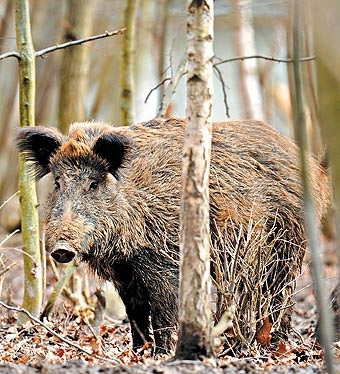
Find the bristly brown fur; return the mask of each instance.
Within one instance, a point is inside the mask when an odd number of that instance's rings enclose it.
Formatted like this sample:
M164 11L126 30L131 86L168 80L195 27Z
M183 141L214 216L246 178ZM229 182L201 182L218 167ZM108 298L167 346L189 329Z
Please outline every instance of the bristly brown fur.
M177 302L179 251L179 221L183 142L185 121L174 118L167 120L158 119L124 128L115 128L103 123L78 123L73 125L66 140L58 134L48 133L50 147L45 148L32 141L31 132L19 132L19 148L45 172L50 170L57 183L48 200L46 212L46 247L52 252L60 241L66 242L101 277L114 283L124 301L130 321L134 348L140 347L147 341L154 339L157 351L169 352L174 346L173 331L177 325ZM254 341L256 330L267 312L273 325L273 331L286 337L289 331L295 281L300 272L306 244L298 152L293 142L262 122L254 121L236 121L213 124L210 182L210 205L212 265L214 281L222 280L219 289L222 293L233 290L235 296L224 299L220 304L221 309L241 302L246 312L252 313L251 328L238 311L238 320L234 322L234 336ZM324 216L329 199L327 172L310 156L311 185L316 202L319 221ZM254 308L250 299L255 294L260 296L259 307ZM36 130L43 140L47 130ZM244 273L252 274L253 280L242 278Z

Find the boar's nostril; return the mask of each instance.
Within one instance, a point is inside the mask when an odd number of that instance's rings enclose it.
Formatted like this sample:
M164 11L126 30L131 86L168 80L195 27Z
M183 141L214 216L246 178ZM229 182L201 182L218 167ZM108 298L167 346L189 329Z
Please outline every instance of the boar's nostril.
M76 253L71 249L64 245L58 245L60 246L56 246L54 250L51 253L51 257L52 255L53 259L60 263L67 263L71 261L75 256Z

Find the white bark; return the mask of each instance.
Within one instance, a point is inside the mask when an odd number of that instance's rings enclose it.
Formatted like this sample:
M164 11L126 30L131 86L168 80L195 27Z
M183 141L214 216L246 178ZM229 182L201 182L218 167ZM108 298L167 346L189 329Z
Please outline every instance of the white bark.
M213 0L206 1L188 1L188 10L187 38L188 46L187 109L187 125L184 144L184 154L182 178L182 197L180 237L181 254L180 281L179 339L176 354L179 359L196 359L202 356L209 356L213 354L211 339L210 282L210 265L209 246L210 242L209 225L209 175L211 144L212 83L213 31Z

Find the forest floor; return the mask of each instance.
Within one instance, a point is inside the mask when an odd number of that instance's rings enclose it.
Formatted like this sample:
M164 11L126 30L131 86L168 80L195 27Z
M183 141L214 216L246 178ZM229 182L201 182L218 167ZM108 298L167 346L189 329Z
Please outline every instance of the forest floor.
M61 302L51 322L45 319L42 325L30 319L22 326L16 324L18 312L0 306L0 374L39 373L69 373L130 373L134 374L145 373L163 374L192 373L254 373L261 372L284 373L325 373L322 349L315 339L314 330L317 318L315 301L312 290L312 282L309 267L305 266L304 271L298 282L298 291L295 297L296 305L293 321L293 331L288 341L267 347L256 346L251 356L245 353L235 356L224 353L224 347L220 343L216 345L215 352L218 358L201 361L173 361L163 358L153 359L150 350L146 349L143 355L137 354L131 349L128 323L104 318L94 326L89 323L85 314L77 313L70 302ZM21 299L22 273L19 257L16 253L11 257L6 255L6 264L14 263L18 265L6 273L6 279L2 279L3 283L2 288L1 301L17 306ZM327 258L325 292L329 293L336 278L335 253L328 253ZM340 374L340 341L333 344L332 348L337 370ZM0 256L4 255L3 246L0 250Z

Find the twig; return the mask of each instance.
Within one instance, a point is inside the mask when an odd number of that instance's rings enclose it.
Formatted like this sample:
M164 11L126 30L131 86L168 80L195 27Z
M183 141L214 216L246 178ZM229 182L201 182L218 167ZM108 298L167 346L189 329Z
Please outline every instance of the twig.
M0 55L0 60L11 57L16 57L19 61L20 57L20 54L16 51L10 51L12 52L7 52L3 54Z
M147 102L153 91L157 90L160 87L166 82L170 80L172 80L172 78L171 77L167 77L163 79L163 80L150 90L144 101L144 103L148 103Z
M229 119L230 117L229 112L229 108L228 104L227 99L226 85L221 72L217 66L213 65L213 69L214 68L216 73L218 76L218 78L220 81L222 89L224 101L226 111L226 115Z
M121 35L125 32L126 28L123 28L118 30L112 31L105 31L104 33L88 37L67 42L61 44L48 47L39 51L35 51L35 57L41 57L49 53L62 49L73 46L78 45L96 40L117 35ZM19 61L20 57L20 53L16 51L11 51L0 55L0 60L10 57L16 57Z
M0 247L2 247L5 242L7 241L13 236L17 233L21 231L18 229L15 230L11 233L6 236L0 243Z
M89 351L85 349L81 346L63 337L45 324L37 318L33 316L30 312L23 308L19 307L10 306L1 301L0 300L0 305L9 310L15 311L26 314L29 318L40 325L53 335L63 342L70 346L75 348L84 353L99 360L110 363L115 364L122 366L122 364L119 360L113 359L109 359L105 357L101 357L97 355L93 354Z
M104 38L123 34L127 28L124 28L110 32L108 30L101 34L96 35L85 38L79 39L72 41L49 47L46 48L36 52L35 55L36 57L40 57L56 50L63 49L68 47L77 45L96 40Z
M292 63L294 62L294 59L289 58L287 59L282 59L269 56L259 55L251 55L249 56L236 56L236 57L218 61L213 64L214 67L224 63L232 62L237 61L242 61L250 59L262 59L275 62ZM299 59L299 63L300 62L312 61L316 59L316 56L306 56L308 57L303 57Z
M6 200L0 205L0 210L10 201L19 194L19 191L17 191L13 194Z
M10 270L15 266L17 265L14 263L13 263L11 264L5 268L0 272L0 278L8 271Z
M52 311L59 296L63 290L67 281L68 281L74 272L78 265L78 263L76 260L72 260L67 266L65 270L61 276L58 280L58 281L51 293L49 297L45 307L40 317L41 320L45 317L49 317Z
M157 115L157 117L164 117L166 113L168 107L180 81L182 77L186 74L187 74L186 65L187 59L186 61L186 56L183 56L183 57L180 63L177 68L175 75L174 75L170 78L170 82L167 86L163 94L160 105ZM163 80L163 84L165 81L167 80Z

